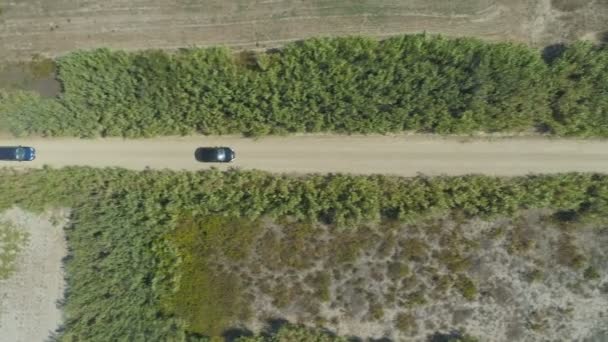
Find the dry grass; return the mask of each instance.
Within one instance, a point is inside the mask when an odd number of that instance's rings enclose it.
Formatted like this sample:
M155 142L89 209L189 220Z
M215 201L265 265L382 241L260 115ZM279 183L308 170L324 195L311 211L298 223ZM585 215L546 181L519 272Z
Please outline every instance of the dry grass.
M471 307L470 311L458 322L473 335L489 340L500 340L510 332L494 324L507 319L502 313L511 310L521 311L528 318L515 326L526 336L551 336L557 325L566 325L564 336L582 336L588 324L598 324L597 320L581 324L584 311L601 310L599 304L592 306L576 305L566 322L563 313L549 311L541 320L538 313L527 311L531 304L538 312L545 312L548 305L561 306L574 301L589 288L600 288L605 270L591 267L582 270L578 260L586 260L586 249L572 247L582 243L567 236L554 221L540 221L537 215L525 214L514 220L498 219L494 222L435 220L415 226L404 225L387 228L362 228L359 235L369 237L368 241L357 239L349 233L332 231L331 227L321 225L305 228L316 233L303 236L297 244L290 244L291 253L309 255L310 244L321 251L307 267L298 268L292 276L285 272L293 266L291 258L260 258L256 251L253 259L261 267L250 276L259 279L253 283L267 284L262 291L268 299L258 299L251 310L272 313L271 316L323 325L339 334L380 338L384 331L394 331L392 338L413 338L431 335L454 328L448 324L454 312L446 308ZM285 238L288 245L299 233L291 232L288 224L270 235L266 231L259 243L264 244L267 236L276 236L277 241L270 245L280 246ZM548 304L531 295L535 291L545 292L552 300ZM424 324L418 313L431 319L432 323ZM559 255L560 264L554 265L552 253ZM552 238L548 231L559 237L554 244L548 243ZM572 291L567 295L559 294L561 290ZM539 237L546 241L537 245ZM577 232L586 229L579 226Z
M2 5L1 21L8 22L0 32L3 49L0 53L0 59L28 59L34 54L56 56L80 48L85 49L102 46L118 49L165 48L172 49L188 46L228 45L237 47L260 48L277 47L286 42L314 36L358 34L382 37L404 33L425 32L440 33L452 36L474 36L489 40L512 40L543 46L565 40L577 39L606 29L604 24L608 15L608 4L602 1L576 0L544 0L531 2L527 0L442 0L384 1L334 0L315 1L279 0L268 2L245 2L238 0L205 0L193 2L169 2L158 0L141 0L127 5L126 0L94 1L82 1L75 4L57 0L10 2ZM564 11L569 15L559 15Z
M367 227L352 231L336 231L333 227L321 225L302 225L285 222L279 225L269 222L261 229L256 246L249 258L239 261L240 278L248 281L247 293L256 299L250 302L250 311L264 314L242 323L246 326L261 327L265 317L278 317L292 321L325 327L339 334L362 337L419 338L456 329L450 323L454 315L458 316L458 326L482 340L499 340L516 330L529 338L555 337L557 326L562 326L559 336L575 339L590 331L590 326L599 324L599 320L583 321L592 312L600 312L608 302L597 297L594 305L584 304L583 297L602 287L605 271L600 264L589 266L586 260L606 260L606 251L597 247L604 243L599 232L591 227L577 226L577 242L553 220L541 220L541 213L530 212L513 219L498 218L494 221L438 219L415 224L394 225L391 229ZM520 312L526 319L512 324L508 330L496 322L507 321L506 312ZM564 312L547 309L553 307L566 307L568 303L575 303L566 320ZM466 315L456 315L456 308L468 307ZM576 247L584 243L592 244L591 248ZM287 246L289 253L281 250Z

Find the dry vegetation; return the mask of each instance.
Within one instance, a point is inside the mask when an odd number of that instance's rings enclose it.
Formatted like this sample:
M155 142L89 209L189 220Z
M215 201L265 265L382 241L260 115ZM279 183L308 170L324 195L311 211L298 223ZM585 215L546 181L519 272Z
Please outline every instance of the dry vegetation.
M6 1L2 5L0 15L0 59L27 59L33 54L42 54L54 57L78 49L85 49L103 46L120 49L177 48L188 46L224 45L251 48L264 48L280 46L286 42L315 36L360 35L383 37L397 34L427 32L445 34L451 36L472 36L495 41L509 40L528 43L539 47L564 41L569 42L579 39L603 40L607 29L605 24L608 13L608 7L604 1L580 0L419 0L402 1L344 0L279 0L273 1L213 0L191 1L138 0L134 1L120 0L103 1L81 0L76 3L57 0Z
M311 326L322 326L344 336L422 340L438 332L465 331L483 340L510 340L533 341L540 338L577 340L605 327L608 303L602 284L607 281L606 252L603 247L608 243L608 230L602 226L576 224L576 238L545 210L521 212L511 218L501 217L491 220L464 220L451 216L409 224L387 222L373 227L364 226L340 232L326 225L263 221L239 225L248 238L239 242L239 256L219 250L205 257L211 277L227 282L219 286L227 291L226 284L237 282L241 290L222 294L234 302L248 303L249 316L239 316L224 310L223 317L230 317L240 326L259 330L269 321L281 319ZM203 231L218 224L230 227L229 222L200 222ZM214 304L224 309L229 308L225 303L214 300ZM186 292L176 296L190 297Z
M16 268L15 261L18 255L27 243L28 236L26 232L20 229L16 228L13 224L5 222L0 222L0 281L8 279L15 271Z

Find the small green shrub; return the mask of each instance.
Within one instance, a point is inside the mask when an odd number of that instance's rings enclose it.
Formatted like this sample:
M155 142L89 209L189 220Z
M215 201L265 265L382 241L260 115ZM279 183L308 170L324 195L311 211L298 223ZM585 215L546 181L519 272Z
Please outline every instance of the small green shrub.
M370 247L375 242L370 239L371 235L369 231L361 228L354 231L337 232L332 240L330 244L332 251L332 259L334 263L342 264L354 262L360 255L363 251Z
M411 308L425 304L427 301L424 292L425 291L419 290L409 294L406 296L407 306Z
M16 267L15 263L16 259L28 242L28 234L21 229L19 229L11 224L4 222L0 222L0 280L6 280L16 271Z
M545 315L541 312L537 311L532 311L528 316L526 320L526 327L529 329L534 331L538 333L542 333L544 331L548 328L548 321Z
M459 331L455 331L457 332L452 332L448 334L442 333L434 333L429 339L430 341L443 342L479 342L479 339L475 338L468 334L463 333Z
M288 324L282 327L274 334L270 335L264 334L251 337L241 337L236 339L235 342L346 342L349 340L342 337L338 337L326 331L318 329L312 329L307 327Z
M570 234L562 234L559 240L557 248L557 260L559 264L575 269L579 269L582 268L586 261L585 257L581 254L578 247L575 243L575 238Z
M525 278L528 282L532 283L541 281L544 277L543 273L541 270L537 269L533 269L525 274Z
M204 248L208 251L222 255L231 261L242 261L250 255L253 245L261 230L261 226L259 222L240 219L228 219L224 217L214 216L204 218L204 219L198 222L202 235L199 239L203 239Z
M377 252L378 257L382 258L386 258L390 256L393 253L397 243L395 236L391 235L388 234L390 233L386 233L386 238L382 241L378 247Z
M489 235L488 233L489 238L493 239L497 239L502 237L505 235L506 231L505 227L499 226L501 227L497 227L489 231Z
M471 279L464 275L458 275L456 280L454 286L463 297L468 300L474 300L477 294L477 289L475 285Z
M433 292L434 292L436 296L441 296L447 294L448 290L452 287L453 283L452 277L449 275L442 275L438 277L434 283L434 287Z
M318 272L313 275L306 278L305 281L308 285L312 287L314 291L314 296L322 302L326 302L330 300L330 295L331 277L329 273L325 272Z
M509 232L508 236L508 240L507 251L512 254L517 254L519 255L524 254L534 247L534 242L532 238L528 234L520 225L516 224Z
M283 237L280 241L278 248L279 248L280 259L282 267L289 267L301 270L308 268L315 262L320 252L320 246L315 244L317 235L319 231L317 227L308 223L292 223L283 227Z
M410 313L402 312L397 314L395 321L395 327L400 331L404 333L413 333L417 330L418 324L417 326L416 318Z
M272 296L273 301L273 305L279 308L285 308L291 303L295 302L298 298L303 293L303 289L297 284L293 285L289 285L282 282L278 282L269 294Z
M439 253L438 258L439 262L443 264L450 272L455 273L461 272L467 270L470 266L470 262L469 258L461 254L458 250L444 247Z
M588 266L584 271L584 278L588 280L595 280L600 278L600 275L596 268L592 266Z
M410 272L408 265L404 263L400 262L392 262L388 264L388 270L387 268L388 275L393 281L397 281L408 276Z
M406 260L417 261L421 262L426 260L428 256L429 247L427 243L417 238L411 238L403 241L401 245L402 249L400 253L400 257Z
M454 340L454 342L477 342L481 341L479 339L467 334L465 334L459 338Z
M375 302L372 302L369 307L369 313L372 319L377 321L382 319L384 316L384 312L383 305L379 303Z

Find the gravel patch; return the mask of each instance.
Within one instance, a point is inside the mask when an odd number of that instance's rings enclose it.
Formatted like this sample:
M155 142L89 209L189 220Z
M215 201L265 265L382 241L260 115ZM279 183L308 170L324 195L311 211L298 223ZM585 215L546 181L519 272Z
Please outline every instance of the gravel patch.
M25 231L29 237L27 243L17 257L16 262L16 272L8 279L0 282L0 337L1 341L24 342L31 342L44 341L60 326L62 319L61 311L58 307L58 303L63 297L65 285L62 258L67 255L67 246L64 235L63 228L67 222L68 211L64 210L35 214L15 207L0 213L0 220L7 222Z

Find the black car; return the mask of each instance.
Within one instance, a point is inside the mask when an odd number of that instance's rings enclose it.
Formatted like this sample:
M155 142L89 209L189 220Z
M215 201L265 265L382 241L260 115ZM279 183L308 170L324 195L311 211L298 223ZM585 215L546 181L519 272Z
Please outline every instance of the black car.
M201 147L195 150L195 157L197 161L202 162L216 162L225 163L230 162L234 160L236 156L234 150L228 147Z
M9 161L31 161L35 159L36 155L36 151L33 147L21 146L6 146L4 147L0 147L0 160Z

